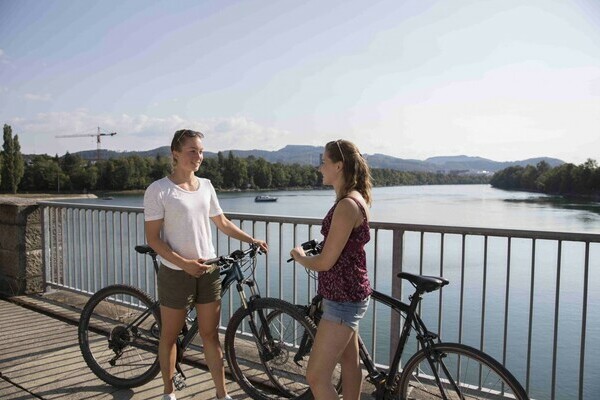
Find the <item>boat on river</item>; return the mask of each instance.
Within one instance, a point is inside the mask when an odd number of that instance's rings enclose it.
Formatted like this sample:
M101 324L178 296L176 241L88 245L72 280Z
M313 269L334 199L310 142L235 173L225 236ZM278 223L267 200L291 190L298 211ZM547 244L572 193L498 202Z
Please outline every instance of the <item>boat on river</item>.
M255 202L273 202L277 201L278 198L273 196L265 195L260 195L255 197Z

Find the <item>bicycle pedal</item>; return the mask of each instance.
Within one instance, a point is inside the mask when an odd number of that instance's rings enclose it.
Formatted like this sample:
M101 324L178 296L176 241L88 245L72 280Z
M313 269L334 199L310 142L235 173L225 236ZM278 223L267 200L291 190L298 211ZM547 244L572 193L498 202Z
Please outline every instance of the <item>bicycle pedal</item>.
M185 378L181 373L177 372L178 373L175 373L172 379L174 387L177 389L175 390L181 390L185 388L186 386Z

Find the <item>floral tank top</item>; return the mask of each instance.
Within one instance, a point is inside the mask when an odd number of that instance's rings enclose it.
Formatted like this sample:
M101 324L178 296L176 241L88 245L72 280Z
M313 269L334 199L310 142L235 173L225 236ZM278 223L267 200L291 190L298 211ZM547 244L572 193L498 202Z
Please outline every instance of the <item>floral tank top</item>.
M366 254L364 248L365 244L369 242L370 238L370 229L365 210L359 201L349 196L349 198L355 201L363 214L363 223L359 226L353 229L348 239L346 244L334 266L328 271L319 272L318 287L318 293L328 300L339 302L357 302L363 300L372 293L366 266ZM334 212L338 202L335 203L323 220L321 231L325 243L329 232Z

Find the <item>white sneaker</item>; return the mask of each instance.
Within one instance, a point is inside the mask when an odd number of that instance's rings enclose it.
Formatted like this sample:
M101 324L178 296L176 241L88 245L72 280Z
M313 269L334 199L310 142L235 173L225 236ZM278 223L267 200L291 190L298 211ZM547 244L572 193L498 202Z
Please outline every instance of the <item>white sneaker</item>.
M173 393L169 394L163 394L163 395L160 400L177 400L175 394Z
M222 398L218 398L218 397L215 399L220 400L233 400L232 397L231 397L227 394L226 396Z

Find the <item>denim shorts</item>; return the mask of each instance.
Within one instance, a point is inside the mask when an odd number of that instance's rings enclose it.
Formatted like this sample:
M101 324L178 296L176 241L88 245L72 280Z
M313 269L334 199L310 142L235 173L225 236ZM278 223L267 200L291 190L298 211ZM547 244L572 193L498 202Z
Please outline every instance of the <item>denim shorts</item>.
M337 302L325 299L322 300L322 306L323 314L321 318L330 321L348 326L354 331L358 331L359 322L365 314L369 304L370 296L363 300L358 302Z

